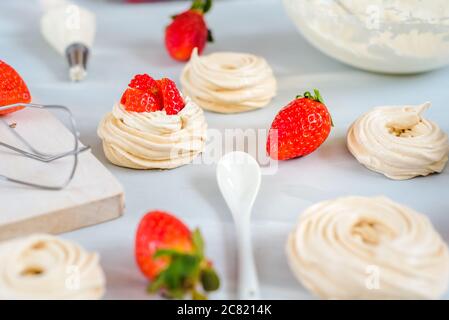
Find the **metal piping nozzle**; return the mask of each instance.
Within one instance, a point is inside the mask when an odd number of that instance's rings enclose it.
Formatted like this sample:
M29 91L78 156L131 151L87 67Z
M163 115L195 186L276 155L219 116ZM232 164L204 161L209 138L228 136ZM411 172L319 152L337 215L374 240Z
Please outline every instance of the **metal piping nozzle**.
M88 47L83 44L79 43L75 43L66 48L66 55L69 65L69 75L71 80L76 82L84 79L87 74L87 62L89 55L89 51Z

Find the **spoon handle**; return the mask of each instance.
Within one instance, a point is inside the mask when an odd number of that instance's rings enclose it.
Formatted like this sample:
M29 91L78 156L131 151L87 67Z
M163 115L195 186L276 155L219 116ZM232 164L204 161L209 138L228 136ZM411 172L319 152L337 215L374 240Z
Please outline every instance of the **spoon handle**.
M237 235L239 255L239 298L242 300L255 300L260 299L259 285L258 283L257 272L252 247L250 224L249 219L240 219L237 224Z

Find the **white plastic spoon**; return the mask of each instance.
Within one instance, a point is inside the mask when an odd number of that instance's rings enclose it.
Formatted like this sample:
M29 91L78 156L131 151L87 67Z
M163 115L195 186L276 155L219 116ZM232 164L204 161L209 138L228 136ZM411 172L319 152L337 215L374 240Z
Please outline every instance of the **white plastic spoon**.
M222 194L232 214L236 226L239 255L239 298L243 300L251 300L260 298L257 274L252 250L250 221L251 211L260 187L261 177L260 167L254 158L244 152L231 152L222 157L217 166L217 181Z

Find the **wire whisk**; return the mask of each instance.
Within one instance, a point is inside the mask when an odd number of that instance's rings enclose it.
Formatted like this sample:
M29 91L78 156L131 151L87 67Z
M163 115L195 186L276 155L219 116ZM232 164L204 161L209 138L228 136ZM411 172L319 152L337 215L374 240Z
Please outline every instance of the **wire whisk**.
M74 177L78 166L79 158L80 153L90 149L90 147L81 145L79 141L79 134L76 123L72 113L69 108L59 105L53 105L27 104L19 103L0 107L0 111L20 108L20 110L14 112L20 112L27 109L35 109L46 110L51 112L56 110L60 112L65 113L69 121L66 127L70 132L73 137L73 145L69 147L69 151L53 153L40 151L33 145L12 126L8 124L5 116L1 116L0 120L10 131L13 136L20 142L23 147L19 147L0 141L0 146L8 149L20 155L30 159L44 163L50 164L56 161L64 158L73 157L73 162L66 179L57 184L50 184L28 181L23 178L19 179L8 175L0 174L0 180L8 181L32 187L49 190L60 190L68 186ZM1 157L1 148L0 155Z

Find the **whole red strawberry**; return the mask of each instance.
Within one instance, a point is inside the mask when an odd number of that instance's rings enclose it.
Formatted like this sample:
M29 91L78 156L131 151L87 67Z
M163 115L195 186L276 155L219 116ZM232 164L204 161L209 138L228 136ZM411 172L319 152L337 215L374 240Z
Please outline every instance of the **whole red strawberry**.
M142 219L138 227L135 240L135 255L137 263L141 271L151 282L148 288L150 292L162 291L168 298L182 298L189 292L194 299L206 299L205 294L198 292L197 286L200 282L205 292L217 290L219 286L219 279L211 264L204 256L204 244L202 236L198 229L192 233L184 223L172 215L162 211L153 211L146 214Z
M0 60L0 106L5 106L20 103L30 103L31 99L30 93L25 83L18 73L10 66L4 62ZM0 110L0 115L4 115L24 108L19 106L19 107L12 108L7 110Z
M173 115L177 114L184 108L185 104L184 100L181 95L174 82L166 77L158 81L159 88L161 93L164 107L165 110L168 115Z
M151 112L158 111L163 109L163 105L162 98L157 82L153 78L146 74L137 75L133 78L129 84L127 89L122 96L121 103L127 111L134 112Z
M203 51L207 42L212 42L213 40L211 32L208 28L203 15L210 10L212 5L212 0L194 0L190 9L180 14L174 16L171 24L166 28L165 37L165 44L170 56L179 61L188 61L194 48L197 47L200 55Z
M306 92L303 96L299 96L279 112L272 123L269 133L266 148L270 157L276 160L286 160L310 154L314 151L326 140L330 133L332 125L332 120L328 110L324 103L319 91L315 88L313 96L310 92Z

